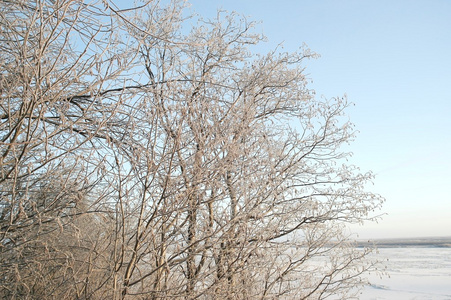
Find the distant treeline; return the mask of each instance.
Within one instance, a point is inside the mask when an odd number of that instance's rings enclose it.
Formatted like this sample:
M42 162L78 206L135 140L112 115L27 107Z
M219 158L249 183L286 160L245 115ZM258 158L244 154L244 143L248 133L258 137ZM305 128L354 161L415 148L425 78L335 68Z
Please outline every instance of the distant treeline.
M430 238L402 238L394 239L396 238L388 239L380 239L372 241L357 241L358 247L365 247L375 245L379 248L385 248L408 247L420 247L447 248L451 248L451 237L434 237Z

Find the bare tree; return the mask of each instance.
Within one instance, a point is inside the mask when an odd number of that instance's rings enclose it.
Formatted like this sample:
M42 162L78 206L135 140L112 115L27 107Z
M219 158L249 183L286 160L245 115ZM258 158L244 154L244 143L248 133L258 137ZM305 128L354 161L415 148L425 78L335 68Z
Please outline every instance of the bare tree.
M185 298L190 299L268 299L279 298L322 299L334 294L351 298L366 281L362 275L374 266L366 257L371 249L356 249L346 233L346 224L372 220L371 213L383 203L381 198L362 189L373 176L345 163L349 154L340 150L340 145L352 141L355 131L345 116L346 98L317 99L308 87L304 72L304 60L316 56L304 47L296 53L283 53L276 49L266 55L251 53L250 46L260 42L263 38L252 31L254 24L235 14L219 13L214 21L185 16L183 2L158 3L154 1L132 8L120 8L107 1L87 3L79 0L42 1L26 3L3 1L1 5L1 23L0 190L0 295L8 298L145 299Z

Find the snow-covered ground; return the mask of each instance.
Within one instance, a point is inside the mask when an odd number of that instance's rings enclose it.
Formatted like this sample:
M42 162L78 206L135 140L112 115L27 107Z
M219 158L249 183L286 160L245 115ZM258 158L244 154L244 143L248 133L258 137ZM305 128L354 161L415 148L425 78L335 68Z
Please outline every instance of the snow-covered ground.
M393 248L380 248L377 256L381 259L385 259L385 263L389 277L380 278L376 276L370 278L372 285L366 288L359 298L365 300L376 299L380 300L384 299L391 300L418 299L416 300L431 299L451 299L451 248L423 247L395 247Z

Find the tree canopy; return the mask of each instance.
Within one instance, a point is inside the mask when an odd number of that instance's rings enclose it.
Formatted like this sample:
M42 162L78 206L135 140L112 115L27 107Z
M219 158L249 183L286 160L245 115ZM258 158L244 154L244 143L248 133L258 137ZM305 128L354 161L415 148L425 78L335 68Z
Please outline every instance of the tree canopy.
M294 53L284 53L278 49L266 54L253 53L250 48L264 39L253 31L254 23L237 14L221 12L212 20L186 16L183 1L151 1L128 8L120 8L110 1L41 0L37 1L2 1L0 5L0 277L0 294L2 298L19 299L321 299L333 295L348 299L367 281L362 275L375 265L366 258L371 249L357 249L348 234L346 225L373 219L372 212L380 208L383 198L363 189L373 176L371 172L363 173L346 161L350 154L339 147L353 140L356 131L345 115L347 98L319 99L308 86L304 69L306 59L316 56L305 47Z

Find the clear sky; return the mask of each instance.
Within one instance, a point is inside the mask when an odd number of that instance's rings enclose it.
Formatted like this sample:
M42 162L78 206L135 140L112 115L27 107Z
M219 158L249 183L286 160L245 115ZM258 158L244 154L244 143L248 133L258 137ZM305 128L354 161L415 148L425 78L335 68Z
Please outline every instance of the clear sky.
M193 9L205 17L214 16L217 8L238 12L263 23L258 27L268 38L267 51L283 41L285 51L294 51L305 42L313 51L320 54L321 58L307 62L307 72L314 81L311 86L318 94L328 98L347 94L349 100L356 105L347 112L360 133L351 148L354 153L353 162L364 170L371 170L378 175L372 190L383 195L387 200L383 210L388 215L378 224L367 224L363 227L355 228L360 234L360 238L408 237L433 236L451 236L451 19L451 0L400 1L396 0L232 0L190 0Z

